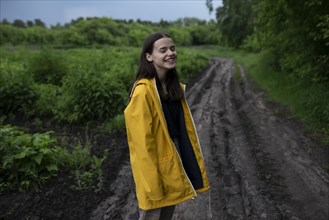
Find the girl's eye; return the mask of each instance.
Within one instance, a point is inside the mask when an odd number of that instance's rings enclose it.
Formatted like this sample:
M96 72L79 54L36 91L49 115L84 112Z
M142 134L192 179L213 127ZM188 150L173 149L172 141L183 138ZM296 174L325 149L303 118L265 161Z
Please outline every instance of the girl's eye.
M158 51L161 53L165 53L168 49L168 48L162 48ZM171 46L169 49L170 51L174 52L175 50L175 46Z

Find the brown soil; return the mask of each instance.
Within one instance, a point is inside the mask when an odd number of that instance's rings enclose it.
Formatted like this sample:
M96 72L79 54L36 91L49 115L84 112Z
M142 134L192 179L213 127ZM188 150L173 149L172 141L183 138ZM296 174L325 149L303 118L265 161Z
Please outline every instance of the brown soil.
M264 102L264 93L253 86L248 79L244 68L240 67L241 77L234 77L235 71L232 60L212 58L213 64L206 70L193 79L188 87L187 97L197 128L211 186L211 192L200 194L197 198L178 205L173 219L199 220L212 219L311 219L317 220L328 219L328 192L329 176L324 167L329 165L328 148L322 146L306 134L299 122L291 118L285 108L274 103ZM82 192L71 189L73 182L65 173L47 183L40 192L1 192L0 197L0 218L8 219L138 219L138 214L134 186L129 163L128 148L124 132L107 133L100 131L75 128L64 131L57 129L58 136L69 139L74 137L86 142L86 135L92 144L94 153L98 155L105 149L109 149L109 155L104 165L105 182L102 193L96 193L91 190Z

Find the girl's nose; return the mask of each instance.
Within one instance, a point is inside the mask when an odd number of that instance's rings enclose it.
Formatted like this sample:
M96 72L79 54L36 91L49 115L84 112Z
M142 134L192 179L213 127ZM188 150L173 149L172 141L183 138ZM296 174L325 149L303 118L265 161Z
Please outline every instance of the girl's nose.
M168 52L169 50L168 55L172 55L176 53L175 52L169 49Z

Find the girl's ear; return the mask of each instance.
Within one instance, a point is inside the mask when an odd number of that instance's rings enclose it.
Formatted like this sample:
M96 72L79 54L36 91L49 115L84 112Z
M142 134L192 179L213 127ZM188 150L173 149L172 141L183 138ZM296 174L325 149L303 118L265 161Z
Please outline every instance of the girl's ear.
M150 62L152 62L153 61L152 56L151 54L147 53L145 55L147 60Z

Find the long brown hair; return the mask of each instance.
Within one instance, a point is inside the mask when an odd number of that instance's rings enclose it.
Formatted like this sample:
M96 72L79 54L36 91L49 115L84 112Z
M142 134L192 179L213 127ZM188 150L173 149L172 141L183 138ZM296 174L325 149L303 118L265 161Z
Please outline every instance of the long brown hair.
M169 95L165 95L160 82L157 76L156 70L153 64L146 59L146 53L152 54L154 42L162 38L173 38L169 34L162 32L157 32L152 34L145 39L144 45L141 53L139 67L136 76L136 80L139 80L143 78L149 78L147 79L155 78L157 83L157 87L161 98L173 100L178 100L182 99L184 94L179 82L179 78L176 69L177 68L169 69L166 78L166 87Z

